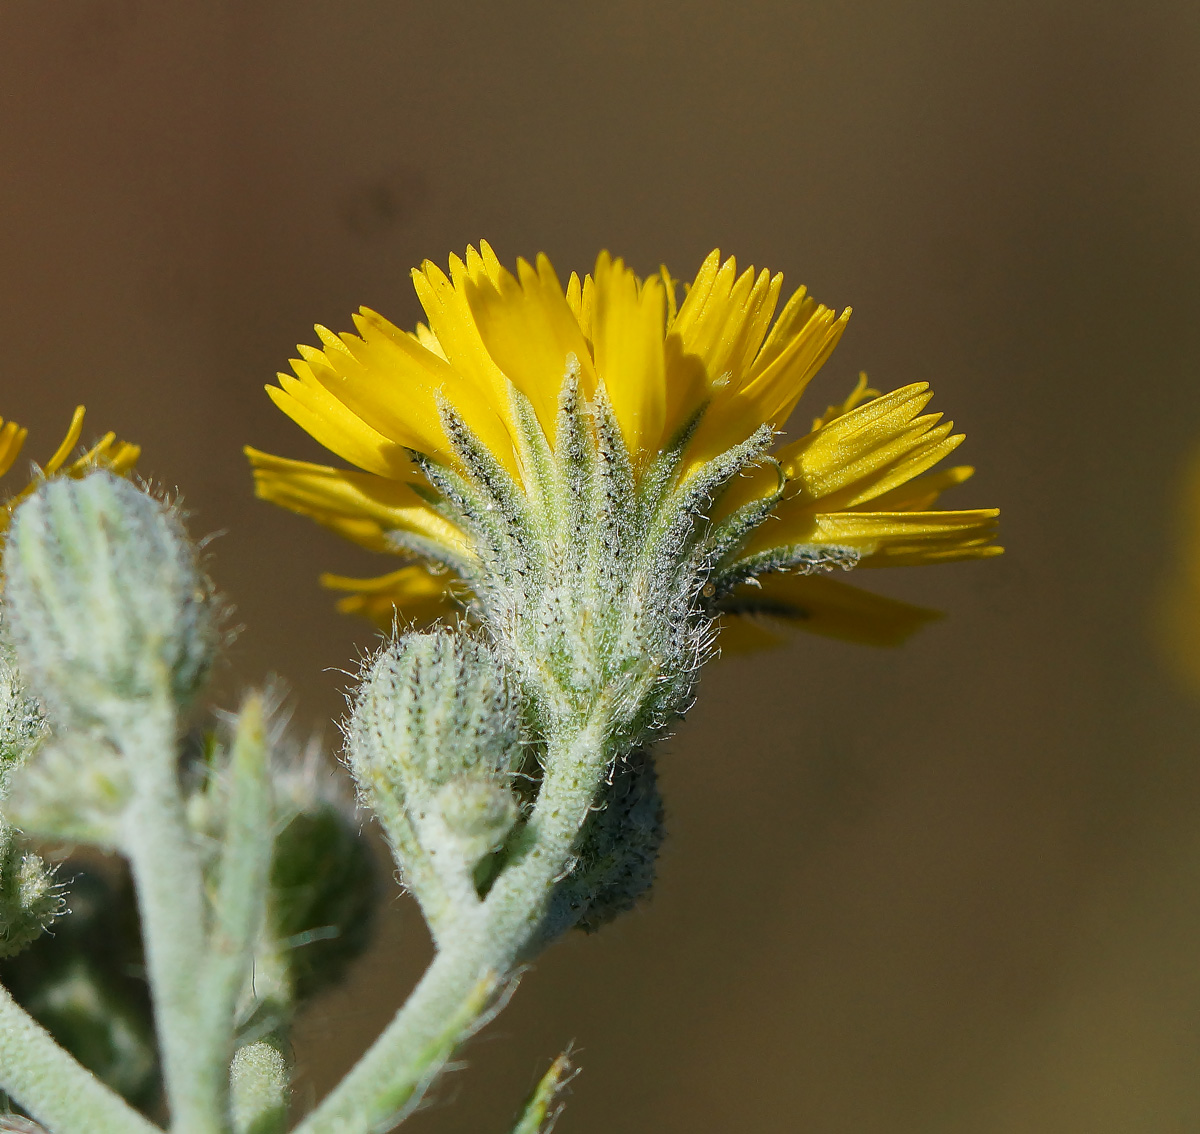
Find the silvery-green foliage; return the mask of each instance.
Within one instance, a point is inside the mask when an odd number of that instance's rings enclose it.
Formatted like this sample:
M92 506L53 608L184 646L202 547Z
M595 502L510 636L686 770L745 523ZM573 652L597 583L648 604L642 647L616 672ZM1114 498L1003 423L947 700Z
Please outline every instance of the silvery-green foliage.
M512 686L488 643L460 630L446 629L427 633L404 635L380 651L367 667L355 698L348 727L353 769L360 784L370 791L375 780L386 780L390 789L405 796L428 796L460 775L476 772L501 776L517 769L523 758L521 721Z
M582 829L574 865L568 875L555 887L541 932L542 940L550 939L574 925L591 933L630 908L649 890L654 881L657 857L664 837L662 798L659 792L653 754L641 748L620 761L610 770L608 782L602 784L595 808Z
M492 647L461 629L446 629L424 634L408 634L388 644L371 661L356 692L346 730L348 761L363 799L381 821L405 880L435 922L443 905L474 900L473 872L483 858L501 845L520 815L511 780L526 759L521 715L513 687Z
M378 874L372 854L353 815L333 801L319 800L293 815L276 836L272 864L268 919L266 929L287 970L293 999L301 1002L339 980L368 942L378 896Z
M553 1061L529 1097L511 1134L551 1134L564 1107L563 1097L570 1083L578 1073L567 1051L561 1054Z
M341 978L350 962L367 946L378 897L378 873L372 851L365 838L344 771L333 771L320 747L311 743L302 753L282 743L272 773L277 813L263 948L272 949L285 966L292 1002L305 1000Z
M39 856L25 849L18 833L7 817L0 817L0 957L10 957L21 951L39 937L47 926L63 911L62 888L55 882L53 872ZM44 719L37 704L25 691L11 651L4 641L3 618L0 614L0 799L9 792L13 773L35 752L45 735ZM6 806L6 816L12 811Z
M23 678L47 707L54 729L100 726L115 730L162 687L164 674L178 704L189 702L209 670L217 640L209 589L175 510L123 479L101 470L79 479L58 478L44 481L15 511L4 553L5 595L11 637Z
M95 846L107 850L118 849L121 838L120 822L133 789L130 771L118 752L105 740L88 733L70 733L61 740L53 736L11 774L10 793L3 810L19 828L34 837Z
M629 454L602 387L585 400L571 359L551 439L524 396L511 390L520 485L446 403L439 408L454 460L427 464L430 505L465 533L466 545L443 555L473 594L464 623L390 641L364 667L345 728L347 762L430 926L439 953L414 995L350 1075L300 1123L305 1134L390 1129L500 997L507 980L551 938L573 925L592 931L630 907L650 887L664 830L651 746L688 705L724 594L745 577L744 542L772 508L783 486L715 521L722 492L771 442L770 428L684 472L692 422L659 454ZM208 672L217 642L210 592L175 511L128 483L101 471L82 480L45 481L15 512L4 559L6 619L15 659L0 659L0 779L17 762L11 814L33 831L119 850L128 857L137 886L166 1101L178 1129L274 1134L285 1122L288 1095L287 1032L297 1002L337 976L364 942L375 895L371 859L353 815L314 759L290 760L266 697L250 694L231 725L177 751L182 715ZM61 904L49 872L0 825L0 954L35 937ZM3 1080L41 1102L34 1115L73 1113L72 1134L88 1130L95 1109L80 1113L40 1071L19 1068ZM563 1058L548 1073L518 1123L519 1134L546 1134L571 1067ZM125 1130L138 1116L96 1093L106 1131ZM53 732L44 744L39 704Z
M43 714L35 699L25 690L11 649L4 640L5 629L2 608L0 608L0 797L7 793L10 772L28 758L45 736L46 728Z
M425 822L432 829L436 829L435 838L455 846L465 862L476 863L500 848L519 817L520 811L514 794L506 785L487 772L466 772L456 776L440 787L433 797Z
M39 856L27 850L22 843L16 830L0 819L0 958L11 956L23 950L40 936L51 922L63 912L65 902L61 886L56 883L53 872Z
M349 963L366 947L376 903L378 878L371 852L364 838L343 775L334 774L316 744L302 751L287 741L279 724L273 724L270 748L271 815L263 835L272 841L269 888L255 952L254 979L247 984L238 1008L241 1034L251 1039L287 1028L297 1004L340 979ZM203 851L203 867L210 887L214 887L232 793L228 744L219 732L192 737L185 760L188 821Z
M467 580L475 597L470 615L484 628L510 680L517 685L535 740L550 745L599 724L612 779L577 844L575 869L562 884L544 929L576 923L594 929L649 888L661 835L660 809L647 749L688 706L700 666L712 651L716 602L740 578L733 566L746 539L776 504L784 484L717 523L709 519L722 493L746 466L762 457L773 436L766 425L747 440L683 475L684 460L694 421L644 467L635 467L602 388L588 401L580 393L577 370L569 364L551 443L526 397L510 390L524 481L519 487L447 402L441 405L442 424L458 459L456 469L428 460L424 470L437 491L430 504L467 533L475 558L445 560ZM464 781L443 794L470 816L488 815L487 787ZM506 831L505 797L495 795L495 831ZM408 867L412 887L421 895L419 870ZM422 722L415 717L410 732L417 734ZM420 868L421 855L407 854ZM536 782L540 768L528 769Z
M686 428L646 469L635 469L602 388L590 403L580 396L576 374L567 373L552 447L526 398L514 390L512 396L527 484L520 489L448 404L441 407L443 424L462 471L426 461L425 471L439 493L432 505L469 534L477 560L447 563L466 577L476 597L475 616L488 630L505 665L519 680L534 722L543 736L573 729L598 711L606 718L612 758L654 741L687 705L699 667L710 652L713 635L712 597L722 564L777 500L770 496L715 526L707 518L716 497L745 466L759 457L772 440L768 427L680 479L690 428Z

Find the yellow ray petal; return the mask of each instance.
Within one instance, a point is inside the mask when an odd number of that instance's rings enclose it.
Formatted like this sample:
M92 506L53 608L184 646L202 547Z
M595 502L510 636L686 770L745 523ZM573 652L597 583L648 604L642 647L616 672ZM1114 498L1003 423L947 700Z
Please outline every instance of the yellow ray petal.
M105 467L120 475L126 474L135 465L141 447L117 440L114 433L107 433L89 450L69 464L65 463L78 442L85 414L84 406L76 406L64 440L42 469L42 476L48 477L58 475L78 479L98 467ZM0 476L9 469L19 453L28 431L9 423L0 427ZM7 528L13 512L20 502L33 492L42 477L38 477L19 491L10 496L0 504L0 536Z
M804 331L815 313L821 306L808 292L807 287L801 285L789 298L766 338L753 364L752 373L759 374L773 365Z
M974 510L913 512L839 512L815 515L817 530L831 543L856 541L864 547L876 541L888 541L900 538L956 538L966 532L986 533L995 529L999 509L972 509Z
M950 541L887 545L882 546L878 551L859 562L858 567L888 567L921 566L995 557L1004 553L1004 547L987 542L995 536L994 534L976 539L963 539L957 542Z
M433 573L421 564L411 564L387 575L364 579L322 574L321 585L332 590L351 592L335 604L340 611L365 617L387 632L396 620L405 630L420 630L438 622L454 622L463 616L463 602L456 600L452 593L457 581L454 575Z
M455 278L453 282L438 266L427 260L412 273L414 288L429 320L430 329L436 337L449 364L463 379L488 397L493 407L507 426L511 426L511 411L509 405L508 380L486 349L466 299L465 290L469 282L467 266L457 257L450 257L450 268ZM491 287L489 273L482 271L477 278Z
M694 342L705 318L705 309L719 274L723 271L731 278L735 270L735 262L729 261L723 269L719 249L714 249L704 260L692 282L688 285L683 304L671 311L664 345L666 394L664 435L669 440L712 398L712 380L704 359L694 348ZM660 273L668 283L669 308L674 309L675 289L664 266ZM726 289L723 281L720 291Z
M418 322L414 334L418 343L444 361L448 361L441 345L432 331L425 323Z
M829 405L824 414L813 420L812 428L814 432L834 419L843 415L858 407L862 403L881 396L881 391L869 386L866 372L860 372L858 382L844 402L834 405Z
M613 261L606 252L598 258L595 273L594 345L596 368L637 468L643 467L656 454L662 442L666 398L663 339L665 318L665 297L660 279L650 277L639 290L637 276L619 260Z
M962 442L964 435L949 436L953 423L940 423L940 414L918 415L931 397L926 383L915 383L822 422L813 432L783 448L776 455L789 479L788 493L813 511L830 512L858 508L904 484L942 460Z
M845 412L835 412L829 420L819 419L811 432L780 449L778 459L798 477L816 478L828 475L827 469L841 466L854 461L877 445L892 440L908 427L933 396L926 382L918 382L891 391Z
M569 278L566 294L567 304L579 325L583 336L594 356L594 351L592 327L595 301L595 283L591 275L586 275L581 283L578 273L572 272Z
M4 423L0 427L0 477L8 472L20 454L27 436L27 429L20 427L14 422L4 422L0 419Z
M476 281L484 277L496 284L506 272L487 240L481 240L480 245L480 251L476 252L474 246L468 246L466 252L465 269L468 276ZM452 264L456 258L452 256L451 260Z
M519 259L517 279L507 273L497 282L467 280L465 287L466 299L487 352L515 387L529 399L548 439L553 443L560 392L569 366L577 367L584 396L590 396L597 387L588 344L547 256L539 254L535 267Z
M81 405L75 408L67 433L58 448L44 465L44 472L48 475L56 473L75 447L81 434L85 412L85 408Z
M748 551L754 553L774 548L817 546L849 548L859 552L861 565L872 559L871 565L894 565L900 556L938 552L941 559L951 548L965 548L989 542L996 535L998 510L868 512L858 511L814 513L785 500L777 508L775 514L751 540Z
M112 431L102 437L92 448L78 458L63 470L64 475L74 478L82 477L97 467L105 467L119 475L124 475L134 467L141 453L141 446L118 440Z
M308 384L314 381L358 418L380 434L404 443L410 448L433 455L441 455L447 447L436 406L437 377L421 366L405 366L401 358L384 358L376 334L373 349L355 335L338 336L319 324L315 329L323 344L323 350L300 344L298 348L307 366L307 374L295 367L298 376ZM415 352L419 351L434 364L445 368L445 364L405 335ZM360 315L356 323L365 323L365 316Z
M710 385L714 390L740 388L750 363L759 348L773 314L782 282L782 276L771 277L765 270L756 277L752 266L738 275L735 258L730 257L717 271L701 302L692 302L700 293L695 284L672 328L681 337L685 351L700 358L710 378Z
M772 362L764 368L757 358L741 386L718 387L688 450L688 471L748 437L764 422L777 429L783 425L805 388L832 352L842 334L850 313L848 309L840 316L813 301L806 301L788 315L789 323L796 328L788 341L779 343Z
M676 294L677 282L670 274L666 266L661 264L659 274L663 284L667 301L667 323L669 327L675 322L677 314Z
M280 385L264 387L277 407L323 446L350 463L390 480L411 478L415 466L405 447L375 430L355 415L319 384L280 373L278 377ZM298 373L307 371L307 365L299 360L292 360L292 366Z
M714 249L704 260L695 277L688 288L685 298L669 328L685 342L692 336L695 324L701 316L718 274L721 269L720 249ZM735 266L731 263L728 274L732 275Z
M805 316L789 341L779 344L778 354L765 364L760 354L740 392L749 403L757 408L762 420L782 428L809 383L834 350L846 328L852 311L847 307L839 316L833 309L813 301L801 305L801 313Z
M492 392L464 379L442 357L425 349L420 343L371 309L363 307L353 319L361 337L345 335L340 337L375 381L374 398L380 414L394 432L397 422L412 422L419 414L432 444L445 445L437 404L437 394L444 396L488 450L511 472L516 472L507 408L507 387L502 405L497 405ZM434 455L430 449L421 447L421 451Z
M470 555L467 541L460 530L437 514L411 485L366 474L274 456L247 446L244 450L254 469L256 495L332 528L372 550L397 552L398 548L387 536L393 531L413 533L438 544L457 556Z
M872 510L881 511L928 511L943 492L968 480L974 473L974 466L960 465L925 476L918 477L871 500Z
M760 577L761 587L750 584L737 588L727 601L731 613L742 613L735 621L767 621L768 632L781 624L825 636L876 646L898 646L923 626L943 616L939 612L875 594L822 575L804 575L777 573ZM724 628L719 640L722 650L726 648Z
M665 400L664 436L668 440L692 420L695 415L710 399L711 393L707 373L700 357L686 352L682 338L673 330L669 330L664 343Z

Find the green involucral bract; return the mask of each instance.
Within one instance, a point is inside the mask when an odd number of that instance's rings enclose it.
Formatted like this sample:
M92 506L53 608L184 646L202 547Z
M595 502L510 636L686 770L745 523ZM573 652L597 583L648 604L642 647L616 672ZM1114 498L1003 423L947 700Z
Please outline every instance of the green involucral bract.
M446 565L463 573L475 596L474 615L485 627L505 667L519 683L526 712L540 739L572 730L601 713L612 760L654 740L687 705L698 669L713 647L712 600L727 587L722 571L741 541L761 522L771 502L743 509L718 526L707 519L716 498L737 473L761 456L773 437L767 426L680 481L678 474L693 422L638 476L602 389L591 403L580 398L576 373L567 371L552 447L526 398L512 390L526 484L519 487L447 403L442 405L443 424L459 461L458 469L426 459L422 467L439 492L432 504L471 538L471 558L447 557Z
M432 506L467 536L470 548L442 555L443 565L461 575L473 594L463 626L426 635L406 635L382 653L367 671L348 729L350 763L367 801L383 822L407 883L436 927L448 905L479 898L510 853L520 851L523 820L546 774L547 753L569 750L571 736L597 729L603 746L603 767L590 772L594 805L542 929L547 937L572 924L595 929L649 889L662 833L662 810L648 750L689 703L699 668L714 650L714 619L727 592L755 571L738 556L748 537L770 513L784 485L715 522L708 519L724 491L772 442L768 426L684 476L683 459L700 414L642 469L635 468L602 387L590 402L580 396L577 366L569 359L552 445L527 399L510 387L524 482L519 485L446 401L440 408L455 463L422 458ZM806 568L832 565L838 549L825 549Z

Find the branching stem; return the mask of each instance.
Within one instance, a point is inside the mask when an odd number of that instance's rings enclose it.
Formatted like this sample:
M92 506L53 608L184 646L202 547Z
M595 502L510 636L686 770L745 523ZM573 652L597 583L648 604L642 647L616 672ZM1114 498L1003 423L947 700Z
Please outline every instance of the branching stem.
M573 845L589 811L607 761L604 720L598 715L548 747L543 784L522 845L479 907L467 912L396 1017L363 1057L321 1104L296 1128L295 1134L375 1134L389 1129L479 1023L487 1007L512 976L530 942L536 937L553 886L569 866Z
M198 1058L195 1029L200 1018L198 979L204 968L206 942L203 880L197 852L186 822L176 763L176 722L174 710L164 694L161 702L133 716L118 736L127 765L133 770L134 796L125 814L123 846L130 860L136 887L173 1134L219 1134L223 1130L222 1111L227 1085L227 1067L215 1065L211 1058Z
M267 897L271 856L272 807L263 702L260 694L248 696L238 716L231 757L228 807L216 891L213 898L212 923L202 971L197 982L201 991L193 1036L193 1061L211 1064L223 1078L233 1055L235 1009L251 966L252 954ZM219 1088L209 1084L209 1092Z

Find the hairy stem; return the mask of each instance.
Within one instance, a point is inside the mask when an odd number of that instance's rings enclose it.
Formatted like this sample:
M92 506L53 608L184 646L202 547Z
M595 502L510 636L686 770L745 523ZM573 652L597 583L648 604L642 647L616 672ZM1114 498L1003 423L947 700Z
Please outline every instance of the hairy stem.
M218 1068L228 1067L233 1052L236 1004L251 971L255 939L261 924L268 890L272 845L272 808L263 702L260 694L248 696L239 714L231 753L228 811L213 909L212 924L200 985L203 991L192 1044L194 1061Z
M54 1041L50 1034L16 1003L9 992L0 985L0 1087L38 1120L58 1134L162 1134L159 1130L95 1077Z
M124 818L123 848L129 857L136 886L172 1130L176 1134L219 1134L224 1125L221 1117L229 1072L194 1046L199 1012L198 979L204 968L205 948L204 888L198 855L186 823L176 764L176 715L164 696L161 703L132 718L118 739L134 782L134 796Z
M510 979L537 932L553 887L569 866L573 844L591 806L606 763L603 720L593 719L548 748L543 784L521 846L484 901L468 912L389 1026L343 1080L296 1129L296 1134L376 1134L391 1128L459 1046L477 1027L485 1010Z

